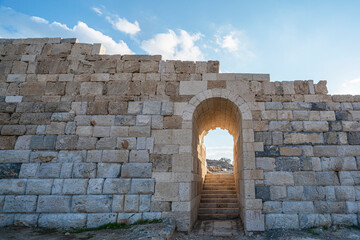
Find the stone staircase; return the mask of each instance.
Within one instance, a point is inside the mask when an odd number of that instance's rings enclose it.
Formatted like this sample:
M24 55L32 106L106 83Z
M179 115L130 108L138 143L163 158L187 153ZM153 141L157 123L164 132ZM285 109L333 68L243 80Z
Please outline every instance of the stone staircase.
M235 183L233 174L209 174L209 173L205 176L205 180L202 191L198 216L198 220L224 220L235 219L239 217L239 206L237 197L236 192Z

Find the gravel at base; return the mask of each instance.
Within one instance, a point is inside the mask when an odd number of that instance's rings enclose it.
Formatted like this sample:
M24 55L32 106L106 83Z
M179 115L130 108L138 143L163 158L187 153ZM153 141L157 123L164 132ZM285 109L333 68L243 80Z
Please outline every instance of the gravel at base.
M317 229L297 230L271 230L264 233L258 234L254 234L250 236L236 236L226 237L214 236L198 235L193 233L189 234L179 232L175 232L173 236L172 240L222 240L228 239L255 240L266 240L270 239L285 240L341 240L349 239L354 240L360 239L360 229L348 228L333 228L326 230L321 229L323 228L315 228Z

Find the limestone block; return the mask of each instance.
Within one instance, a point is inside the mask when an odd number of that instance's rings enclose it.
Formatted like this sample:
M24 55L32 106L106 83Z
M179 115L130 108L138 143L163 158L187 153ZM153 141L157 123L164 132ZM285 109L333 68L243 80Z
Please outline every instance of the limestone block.
M104 181L104 179L100 178L96 178L98 179L90 179L88 183L87 194L101 194L102 192L102 188Z
M38 214L15 214L14 217L14 225L17 226L35 227L37 226Z
M103 91L103 83L99 82L83 82L82 84L81 82L80 95L87 95L91 96L96 95L102 95Z
M307 201L284 201L282 204L284 213L313 213L314 211L314 209L313 202Z
M138 178L145 177L151 177L152 171L152 163L124 163L121 170L121 176L125 178L128 177Z
M139 211L142 212L148 212L150 211L151 195L140 195Z
M39 178L58 178L60 175L61 167L61 163L42 163L39 168L38 175Z
M357 215L355 214L332 214L332 222L334 225L351 226L356 226L357 224Z
M129 156L129 151L127 150L104 150L102 154L102 162L115 163L124 163L128 162Z
M59 135L66 133L65 132L66 123L64 122L51 122L49 126L48 124L46 127L46 134L50 134Z
M91 213L99 213L110 212L111 210L112 203L112 199L110 196L106 195L80 195L78 196L73 196L72 199L71 210L72 212Z
M147 150L131 150L130 153L130 158L129 162L138 163L144 163L149 162L149 154Z
M338 152L337 146L314 146L313 151L314 149L314 156L325 157L325 156L329 157L333 156L337 156Z
M207 81L181 81L180 83L179 94L182 95L195 95L200 92L207 90Z
M131 184L131 188L130 192L134 194L138 194L139 193L141 194L154 193L154 188L155 184L154 179L133 179Z
M143 104L143 114L161 114L161 102L153 101L145 101Z
M142 111L143 106L143 102L129 102L128 105L128 113L131 114L140 114Z
M105 73L95 73L97 74L92 74L91 77L91 81L96 82L105 82L109 81L109 74Z
M356 131L360 131L360 123L355 121L342 121L343 132L344 131L349 132Z
M47 228L60 228L64 229L77 228L84 228L86 225L87 214L81 213L70 213L66 214L62 213L64 214L40 214L38 222L38 226L40 227Z
M110 126L95 126L93 129L93 136L96 137L109 137L110 135Z
M71 136L65 135L58 135L57 138L56 145L56 149L63 150L73 150L76 148L76 144L78 140L78 136L72 135Z
M140 62L136 61L126 61L125 60L123 68L124 67L123 71L126 73L138 73L140 70Z
M247 231L263 231L265 230L264 221L265 223L264 216L261 212L261 210L246 210L245 215L245 227Z
M334 111L320 111L320 120L323 121L334 121L336 120Z
M78 126L76 129L76 135L80 136L81 137L89 137L93 135L93 127L91 126Z
M152 198L153 201L178 201L179 199L179 185L178 183L168 182L157 182L155 186L155 193Z
M335 186L335 195L337 200L340 201L354 201L355 199L355 190L353 186Z
M324 185L324 186L328 185L332 185L334 186L339 185L339 180L335 172L316 172L316 179L317 185Z
M284 200L288 197L287 196L286 186L270 186L270 199L273 200Z
M263 208L263 213L281 213L282 211L282 202L278 201L266 201L265 203L264 201Z
M129 136L132 137L150 137L150 130L151 132L150 126L130 126L129 131Z
M8 74L7 78L7 82L25 82L26 78L26 74Z
M262 120L277 120L277 112L272 110L264 110L266 111L261 111L261 116Z
M16 196L8 195L10 196L5 196L5 202L3 207L3 211L6 212L11 212L15 213L22 212L34 212L36 208L36 204L37 196L30 196L20 195Z
M51 179L29 179L27 182L26 190L26 194L29 195L48 195L52 192L51 191L53 180Z
M114 137L103 137L98 140L96 145L96 149L115 149L116 145L116 138Z
M265 180L265 184L268 185L294 185L294 181L293 174L288 172L265 172L264 174Z
M136 118L136 125L140 126L143 125L143 126L146 125L151 125L151 117L153 116L145 115L137 115Z
M300 144L313 143L311 144L323 143L323 137L322 133L285 133L284 136L284 143L287 144Z
M120 149L136 149L136 138L134 137L128 137L126 138L120 137L118 138L117 139L117 148Z
M96 172L96 163L74 163L72 177L77 178L95 178Z
M300 156L302 153L301 149L296 147L280 147L280 155L293 156Z
M136 222L137 222L142 219L142 213L119 213L118 216L118 223L121 223L132 224Z
M30 150L0 150L0 163L24 163L29 162L30 154Z
M123 96L128 94L132 94L135 89L131 87L135 87L134 86L130 84L134 82L124 81L109 81L106 85L106 95L113 96L111 95Z
M47 195L40 195L38 199L37 213L38 212L51 212L56 212L61 213L70 212L71 196L67 196Z
M114 178L119 177L120 173L121 165L119 164L103 163L99 163L97 166L97 177L100 178Z
M86 227L89 228L93 228L97 227L110 223L114 223L116 222L117 214L115 213L95 213L93 214L88 214L87 217L87 222Z
M36 176L40 166L40 163L23 163L21 166L20 172L19 174L19 178L34 178Z
M86 194L87 184L88 186L88 180L86 179L65 179L63 185L63 194L70 195L76 194L74 195L81 194Z
M23 135L25 136L20 136L18 137L16 142L15 145L14 149L19 150L25 150L30 149L30 143L32 136L30 135Z
M319 227L328 227L332 224L332 220L330 214L299 214L299 222L300 228L304 229L308 228Z
M299 222L298 215L296 214L268 214L264 217L266 218L265 223L266 221L266 228L270 230L271 229L294 229L299 228Z
M103 193L106 194L122 194L130 192L130 187L131 179L113 179L109 178L105 180L104 185Z
M76 148L86 150L95 149L96 144L97 142L97 138L93 137L79 137L78 140Z
M340 171L339 174L340 184L343 185L353 186L354 184L354 180L350 172L346 171Z
M124 195L115 195L113 196L112 211L115 212L123 212L124 210Z
M139 195L127 195L125 196L124 207L124 211L127 212L138 212L139 210Z

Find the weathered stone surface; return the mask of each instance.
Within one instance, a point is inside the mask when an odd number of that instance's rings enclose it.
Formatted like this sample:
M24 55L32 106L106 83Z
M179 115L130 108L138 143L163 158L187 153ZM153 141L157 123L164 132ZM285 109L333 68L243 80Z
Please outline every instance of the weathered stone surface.
M37 212L47 213L51 213L55 212L59 213L70 212L71 197L69 196L61 196L43 195L38 198Z
M299 222L298 215L296 214L268 214L265 216L266 220L266 225L267 229L280 229L278 228L286 229L290 229L299 228Z
M121 170L121 176L125 178L128 177L142 178L151 177L152 173L152 163L124 163Z
M258 199L262 199L264 201L269 201L270 199L270 187L268 186L256 186L255 189L255 197Z
M37 197L35 196L24 196L26 195L12 196L11 195L5 197L5 201L3 209L4 212L9 212L13 213L22 212L34 212L36 208L36 203Z
M130 192L130 188L131 180L129 179L110 179L105 179L103 193L106 194L125 194L129 192Z
M21 165L20 163L9 163L5 164L0 164L0 179L11 178L18 178L19 176Z
M39 216L38 225L39 227L48 228L60 228L64 229L77 228L84 228L86 224L86 214L80 213L70 213L68 214L42 214Z
M90 213L95 213L99 212L100 213L109 212L111 211L112 201L111 197L107 195L82 195L78 196L73 196L72 198L71 211L74 212L85 213L83 212Z

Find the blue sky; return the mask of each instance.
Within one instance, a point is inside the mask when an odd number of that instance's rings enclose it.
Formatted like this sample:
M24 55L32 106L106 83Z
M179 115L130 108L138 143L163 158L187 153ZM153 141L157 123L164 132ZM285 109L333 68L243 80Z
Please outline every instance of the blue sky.
M277 0L236 1L192 0L175 1L143 0L130 1L108 0L99 1L85 0L40 1L36 0L0 0L0 38L48 37L76 37L81 42L103 42L109 54L162 54L164 59L199 60L219 60L221 72L239 72L270 73L272 81L295 80L328 80L329 94L360 94L360 0L303 0L299 1Z

